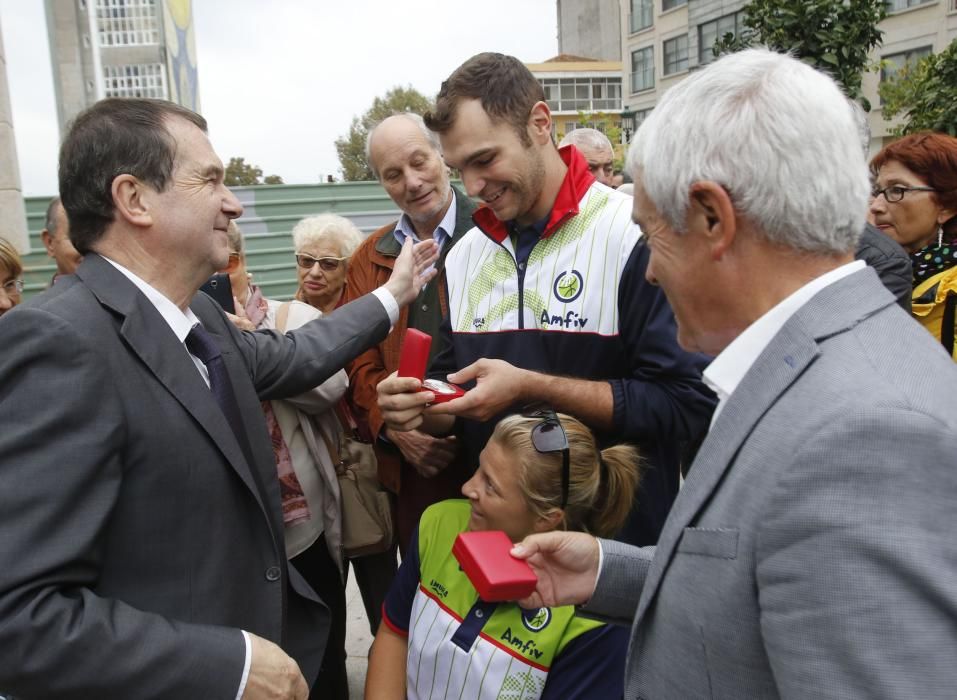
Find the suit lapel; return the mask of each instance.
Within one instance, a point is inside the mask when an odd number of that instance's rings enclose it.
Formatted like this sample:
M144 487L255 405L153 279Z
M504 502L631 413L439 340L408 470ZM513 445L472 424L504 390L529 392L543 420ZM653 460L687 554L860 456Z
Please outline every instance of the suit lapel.
M820 352L818 341L847 330L874 313L894 303L894 299L880 283L871 269L865 269L854 273L822 289L789 319L761 354L722 409L699 451L665 524L641 596L635 619L640 621L651 605L685 528L692 523L718 487L741 447L764 415L813 362Z
M221 410L203 381L189 355L157 310L133 284L107 262L91 254L77 274L102 304L124 317L119 332L130 348L156 378L176 399L213 441L253 495L268 519L268 510L245 457Z
M726 403L705 440L666 521L644 586L637 613L639 619L649 607L685 528L689 526L715 490L744 442L762 417L815 358L819 351L816 343L799 327L785 326L773 340Z

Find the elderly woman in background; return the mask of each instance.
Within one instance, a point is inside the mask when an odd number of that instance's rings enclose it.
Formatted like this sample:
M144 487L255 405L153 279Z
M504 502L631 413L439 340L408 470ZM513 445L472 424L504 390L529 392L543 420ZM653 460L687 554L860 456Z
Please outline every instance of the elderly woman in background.
M348 261L362 239L361 233L351 221L335 214L322 214L302 219L294 228L292 233L298 267L299 285L296 298L326 313L335 309L341 299L345 284Z
M0 238L0 316L20 302L23 289L23 283L21 277L23 270L21 259L15 248L5 239Z
M906 136L884 147L872 160L870 166L875 182L868 219L883 232L896 241L912 256L915 287L928 278L957 265L957 153L957 138L939 133L923 132Z
M302 219L292 231L298 268L299 286L296 297L326 313L336 308L344 293L349 259L362 240L362 235L358 228L346 218L332 214L323 214ZM379 628L382 606L396 569L396 552L393 548L385 552L355 558L347 561L354 566L356 579L372 634Z
M336 439L339 429L334 407L346 391L348 380L346 373L341 370L315 389L292 399L263 402L267 428L272 439L280 487L287 557L329 608L331 615L330 631L320 673L313 687L312 696L348 700L348 682L345 660L346 605L344 581L345 571L341 543L340 495L334 464L324 441ZM235 222L231 222L227 232L230 249L228 272L235 297L237 314L231 317L237 326L246 330L275 329L283 332L297 328L322 314L320 310L300 301L282 302L265 299L247 271L243 237Z

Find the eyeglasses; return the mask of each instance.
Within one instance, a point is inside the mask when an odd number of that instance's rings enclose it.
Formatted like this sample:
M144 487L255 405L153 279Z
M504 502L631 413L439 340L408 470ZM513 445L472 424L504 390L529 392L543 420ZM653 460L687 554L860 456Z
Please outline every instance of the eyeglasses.
M561 508L565 508L568 500L570 473L570 456L569 445L565 431L555 411L545 407L531 410L522 414L524 417L539 418L540 422L531 429L531 437L533 445L538 452L544 454L562 452Z
M344 260L348 259L348 256L336 257L329 257L315 258L311 256L303 254L296 254L295 256L298 266L305 269L312 269L314 265L319 264L321 270L328 272L332 272L338 269Z
M2 284L2 287L7 296L18 296L22 294L24 287L24 282L20 279L13 279L15 280L10 280Z
M229 254L227 266L218 272L225 273L232 273L236 271L239 267L241 258L241 254L237 252L233 252Z
M875 200L878 196L883 195L887 203L894 203L902 201L907 192L918 191L926 191L933 192L937 191L933 187L920 186L914 187L898 185L894 185L881 189L873 189L871 195Z

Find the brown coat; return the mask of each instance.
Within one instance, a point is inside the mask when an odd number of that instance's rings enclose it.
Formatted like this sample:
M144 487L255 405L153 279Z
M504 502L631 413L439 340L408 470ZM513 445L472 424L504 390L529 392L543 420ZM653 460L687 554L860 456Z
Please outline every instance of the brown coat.
M397 369L403 337L408 326L409 307L401 308L398 321L385 340L360 355L346 367L350 382L349 394L358 422L369 430L371 436L378 436L383 428L383 420L377 404L376 385ZM369 235L351 257L346 286L340 304L345 304L366 294L387 282L401 248L393 235L397 222L392 222ZM473 225L471 215L476 206L464 195L453 187L456 200L456 225L451 239L444 248L437 266L439 270L437 290L440 303L434 307L440 309L442 318L447 317L447 300L444 261L449 250ZM380 484L397 494L401 488L399 453L377 441L376 451ZM436 319L435 328L439 327L439 319Z

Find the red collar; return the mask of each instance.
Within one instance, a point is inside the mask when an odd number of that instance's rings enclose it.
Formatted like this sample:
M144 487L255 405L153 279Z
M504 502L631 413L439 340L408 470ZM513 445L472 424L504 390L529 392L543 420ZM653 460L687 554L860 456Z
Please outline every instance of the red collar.
M559 154L568 169L552 207L548 222L541 238L547 238L566 221L579 213L578 205L587 190L596 179L589 170L586 161L577 148L569 145L559 149ZM508 229L505 222L500 221L489 207L483 205L472 214L473 222L488 236L497 242L502 243L508 235Z

